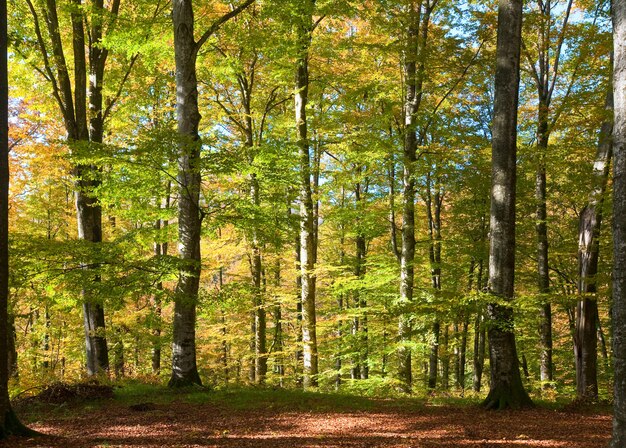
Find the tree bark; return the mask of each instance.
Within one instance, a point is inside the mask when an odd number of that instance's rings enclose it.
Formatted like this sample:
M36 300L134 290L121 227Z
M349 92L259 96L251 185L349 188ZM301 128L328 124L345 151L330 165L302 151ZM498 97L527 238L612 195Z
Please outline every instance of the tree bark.
M596 400L598 396L597 369L597 332L598 312L597 301L595 295L597 291L596 278L598 273L599 251L599 242L603 213L602 209L608 180L613 149L612 139L613 125L612 118L607 117L602 125L592 175L592 186L587 204L581 212L579 220L579 233L578 268L579 280L578 289L580 296L576 308L574 342L574 348L576 371L577 398L584 400ZM605 107L608 115L612 114L613 106L612 84L606 96Z
M198 86L196 68L197 55L202 46L219 28L222 24L234 17L255 1L247 0L215 21L211 25L196 42L194 36L194 17L192 0L173 0L174 50L175 54L177 103L176 108L177 126L179 138L178 147L178 171L177 180L179 188L178 209L179 239L179 257L182 263L175 292L174 307L172 357L172 373L169 383L170 387L184 386L194 384L202 384L197 369L195 340L196 308L201 270L200 238L203 214L199 202L201 183L201 141L198 130L201 117L198 106Z
M303 385L305 389L317 386L318 364L315 296L316 292L315 258L316 248L314 206L311 185L312 181L311 170L310 145L307 132L307 111L309 80L308 60L313 28L312 14L315 7L315 0L307 0L298 6L298 22L296 28L297 51L295 87L295 116L300 165L300 269L301 285L303 361L304 365L303 376Z
M417 160L418 139L417 139L418 113L420 109L425 69L425 55L430 17L433 7L430 0L413 2L409 6L406 34L406 44L403 56L402 68L405 86L403 110L404 118L404 133L402 163L403 164L402 191L403 215L402 219L400 261L400 297L401 313L398 325L398 336L400 344L398 351L398 378L402 392L410 392L412 382L411 351L408 345L412 331L411 324L405 312L413 300L415 244L415 164Z
M202 220L199 199L201 179L200 168L200 157L201 143L198 129L201 118L198 107L198 93L196 71L196 58L197 50L194 38L194 14L191 0L174 0L173 7L174 47L175 51L177 103L176 112L179 138L178 149L178 172L177 179L179 188L178 211L179 239L179 257L182 263L175 292L174 305L172 359L172 374L169 382L169 386L183 386L202 383L197 370L195 340L196 308L201 270L200 240Z
M518 105L522 11L522 0L500 0L498 15L498 35L496 52L497 64L495 82L495 98L492 131L492 173L489 272L489 291L504 303L490 303L487 309L491 375L490 391L483 404L487 408L517 408L533 405L522 384L516 347L513 320L513 310L506 302L512 301L514 292L516 168L517 110Z
M613 134L614 164L613 193L614 215L613 228L614 250L613 287L613 354L614 376L614 410L612 438L610 448L620 448L626 446L626 0L613 0L612 9L614 53L613 87L614 99L614 127Z
M75 6L70 13L72 40L74 83L73 89L60 31L57 0L48 0L41 4L49 39L49 47L44 40L39 18L40 13L31 0L26 1L33 17L38 46L44 62L43 70L52 86L53 93L63 117L70 147L102 144L105 118L102 93L108 50L100 46L103 36L102 20L92 19L88 35L89 41L85 39L85 19L80 8L81 0L72 0ZM95 248L102 241L102 223L101 208L93 192L100 184L98 168L94 165L80 164L73 168L73 174L76 178L75 191L75 201L79 239L93 243ZM93 375L109 371L108 351L104 324L105 320L103 306L87 285L82 292L85 335L87 374ZM106 12L114 17L118 15L120 0L114 0ZM95 0L93 4L93 14L100 14L105 10L103 0ZM93 282L100 282L98 274L89 274L90 270L97 267L87 263L84 267ZM87 89L87 77L89 73L89 89Z
M8 311L9 291L9 153L8 131L9 127L8 116L8 77L7 2L3 1L0 4L0 158L0 441L10 435L28 435L33 433L22 425L16 416L11 406L8 390L9 371L8 342L10 329Z

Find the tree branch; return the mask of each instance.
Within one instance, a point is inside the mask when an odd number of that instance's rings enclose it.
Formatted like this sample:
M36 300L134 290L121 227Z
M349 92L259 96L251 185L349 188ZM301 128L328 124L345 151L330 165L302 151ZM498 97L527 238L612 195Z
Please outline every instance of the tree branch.
M216 33L223 24L240 14L244 10L250 6L256 0L247 0L240 5L218 19L205 31L195 45L194 53L197 54L201 48L212 35Z

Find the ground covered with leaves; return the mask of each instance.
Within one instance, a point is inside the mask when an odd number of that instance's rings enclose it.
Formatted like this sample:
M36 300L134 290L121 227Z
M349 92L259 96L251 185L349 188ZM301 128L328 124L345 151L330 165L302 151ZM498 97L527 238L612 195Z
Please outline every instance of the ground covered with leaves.
M611 418L609 408L571 407L558 408L542 405L532 410L514 411L483 411L476 402L433 399L370 399L344 395L308 393L265 389L246 389L219 391L194 390L172 391L154 386L134 385L116 389L113 397L99 388L93 401L83 391L70 400L71 392L61 390L69 399L40 400L30 399L18 402L15 407L22 420L44 435L30 438L12 438L0 443L0 447L246 447L265 448L318 447L391 447L397 448L420 447L526 447L605 448L610 438ZM44 399L55 391L43 391Z

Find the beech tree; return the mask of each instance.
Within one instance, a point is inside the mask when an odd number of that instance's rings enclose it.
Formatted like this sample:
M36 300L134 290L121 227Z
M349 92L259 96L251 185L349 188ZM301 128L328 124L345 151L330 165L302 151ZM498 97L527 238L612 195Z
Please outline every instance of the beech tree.
M103 142L105 123L122 92L121 87L107 101L105 106L103 91L110 51L102 43L105 37L114 30L120 9L121 0L115 0L105 6L103 0L95 0L90 3L92 16L88 18L85 14L82 0L63 1L59 6L56 0L35 3L31 0L26 0L33 22L36 42L34 51L38 52L43 66L35 68L51 85L53 95L62 114L70 148L79 155L73 171L76 181L75 199L79 239L96 244L102 243L102 209L94 193L100 184L100 168L88 159ZM105 332L105 319L103 303L97 296L92 285L87 284L83 289L83 308L88 375L93 375L107 371L109 367L107 342ZM72 28L72 38L69 50L62 34L61 17L66 11L70 11L69 18ZM95 272L89 276L96 284L100 279L99 274ZM83 268L89 271L98 265L86 262ZM128 68L130 72L136 58L132 58ZM73 68L68 62L73 60ZM127 80L124 76L122 84Z
M613 287L613 347L614 381L614 406L613 429L611 448L618 448L626 446L626 0L613 0L612 7L614 67L613 75L614 117L613 142L614 153L613 186L613 209L614 215L613 228L614 250Z
M522 384L514 333L513 310L508 302L513 301L515 270L515 220L516 190L517 114L519 93L522 8L522 0L500 0L498 11L498 25L496 59L495 92L492 132L492 174L489 265L489 290L499 302L489 304L487 309L491 378L489 394L483 403L486 408L516 408L532 405L531 401Z
M204 213L200 205L201 169L201 149L202 145L199 129L201 117L198 106L198 86L196 65L198 52L211 36L215 34L223 24L252 4L256 0L247 0L212 23L197 41L194 32L195 21L192 0L173 0L173 20L176 69L176 90L177 94L176 113L179 137L177 182L179 190L178 209L180 273L175 293L173 331L172 360L172 374L168 385L175 387L201 383L197 370L195 341L196 311L201 270L200 242L202 221Z
M17 418L12 408L9 398L8 382L9 378L9 355L8 350L9 332L13 330L9 324L8 312L9 292L9 187L9 139L8 134L9 126L8 115L9 101L7 28L7 2L3 0L0 4L0 441L10 435L22 435L33 434Z
M316 276L315 272L316 254L315 220L312 187L312 175L310 149L310 145L308 133L307 110L309 83L309 50L314 27L313 16L315 5L315 0L308 0L298 3L296 10L296 65L295 88L295 118L300 164L300 197L300 257L299 255L302 311L302 333L304 369L303 384L304 388L317 386L318 363L316 317L315 301L316 293Z

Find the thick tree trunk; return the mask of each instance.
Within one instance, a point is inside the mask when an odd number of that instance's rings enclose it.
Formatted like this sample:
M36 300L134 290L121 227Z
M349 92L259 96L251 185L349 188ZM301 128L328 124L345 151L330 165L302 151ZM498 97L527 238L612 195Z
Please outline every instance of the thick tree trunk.
M306 113L308 98L309 78L308 65L309 51L313 25L312 16L315 5L315 0L307 0L299 8L297 31L298 54L296 63L295 102L295 115L300 164L300 266L301 288L303 359L304 364L303 379L303 388L317 387L318 364L315 299L316 295L315 254L315 223L314 208L311 185L311 168L310 147L307 132L307 117Z
M519 69L521 38L522 0L499 0L498 33L496 55L497 61L494 112L492 131L492 175L489 266L489 290L495 296L506 301L513 301L515 258L515 226L517 111L519 88ZM491 376L490 391L483 404L487 408L516 408L533 405L522 384L516 350L512 308L507 305L492 303L487 308Z
M615 161L614 166L613 221L614 255L613 282L613 353L614 375L614 410L612 438L610 448L620 448L626 446L626 0L613 0L612 12L613 18L614 63L613 86L615 107L614 112L614 123L613 140Z
M176 111L179 137L177 182L179 186L178 213L179 237L179 256L182 263L176 288L174 302L172 360L172 374L169 382L169 386L184 386L192 384L202 384L197 369L195 339L196 313L201 267L200 245L201 229L201 215L199 200L201 179L200 170L200 153L201 145L198 128L201 117L198 108L198 94L196 72L196 44L194 38L194 16L191 0L174 0L173 7L174 45L175 50L177 105Z
M199 198L201 186L201 140L198 132L201 118L198 106L198 86L196 68L197 53L205 42L217 31L222 24L234 17L255 1L247 0L212 23L196 43L194 39L194 17L192 0L174 0L172 17L174 33L174 51L175 55L177 104L176 110L178 137L178 169L177 180L179 188L178 209L179 241L179 255L181 266L175 292L174 305L172 355L172 374L168 385L172 387L201 384L197 369L195 339L196 311L201 270L201 255L200 250L201 228L203 213L200 207Z
M579 281L578 289L581 296L577 304L575 317L574 350L576 370L577 398L584 400L596 400L598 396L597 367L597 332L598 312L596 297L597 290L596 277L598 273L599 251L599 242L603 213L602 209L609 175L613 148L612 139L613 124L612 119L607 118L602 125L592 175L592 185L588 201L580 215L579 222L579 242L578 259ZM612 86L607 94L605 105L608 115L613 111L613 94Z
M8 352L8 345L10 326L8 317L9 283L9 177L8 110L8 98L7 39L7 2L3 1L0 4L0 441L11 434L18 435L27 435L31 432L22 425L13 412L9 398L8 387L9 361Z

